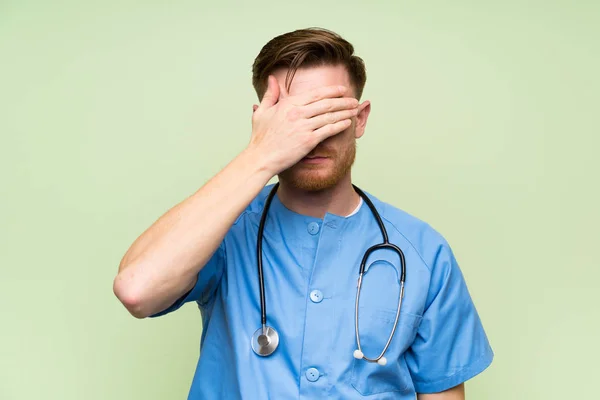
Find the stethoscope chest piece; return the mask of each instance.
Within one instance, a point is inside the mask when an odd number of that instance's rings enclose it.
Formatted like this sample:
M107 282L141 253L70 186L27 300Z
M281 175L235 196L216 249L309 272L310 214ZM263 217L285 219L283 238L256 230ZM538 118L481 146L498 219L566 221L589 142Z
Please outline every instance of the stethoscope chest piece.
M354 189L364 200L372 212L382 233L383 243L374 245L367 249L361 263L358 281L355 308L355 329L357 348L352 355L357 359L363 359L369 362L377 363L384 367L388 362L384 355L390 345L397 326L404 294L404 286L406 269L404 254L400 248L393 244L389 243L387 232L379 214L368 196L357 187L353 185ZM374 251L381 249L390 249L399 255L402 270L400 280L401 284L397 311L394 325L384 348L377 358L370 358L365 356L362 350L358 325L359 313L359 301L362 283L367 257ZM269 356L276 350L279 344L279 336L275 329L267 325L267 318L263 270L262 265L262 247L263 233L267 214L270 204L278 189L279 183L275 183L266 200L258 228L257 243L257 258L258 280L260 295L261 319L261 327L254 332L251 341L252 350L259 356Z
M265 325L258 329L254 334L252 338L252 346L253 350L257 355L262 356L269 356L275 351L278 346L279 342L279 338L278 334L276 330L270 327Z

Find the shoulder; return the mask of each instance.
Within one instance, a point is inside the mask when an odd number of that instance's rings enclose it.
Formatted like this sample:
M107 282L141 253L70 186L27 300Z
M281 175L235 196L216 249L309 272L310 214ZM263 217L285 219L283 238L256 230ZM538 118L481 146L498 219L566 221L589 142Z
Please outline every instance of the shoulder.
M249 218L254 219L259 219L265 206L268 197L273 188L274 184L268 184L260 190L260 191L254 198L247 206L244 210L235 220L233 226L237 225L241 222Z
M395 235L399 235L410 245L423 261L430 271L438 256L442 252L451 251L449 244L443 235L427 221L408 212L403 209L380 198L365 190L363 190L376 208L380 215L384 224L389 231L390 236Z

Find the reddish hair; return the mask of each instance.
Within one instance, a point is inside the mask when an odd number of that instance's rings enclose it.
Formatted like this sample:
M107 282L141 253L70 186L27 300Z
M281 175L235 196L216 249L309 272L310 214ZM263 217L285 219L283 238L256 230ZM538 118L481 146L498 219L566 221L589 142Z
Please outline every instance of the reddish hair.
M260 101L267 89L267 78L275 70L281 68L288 68L285 85L288 91L297 69L303 67L324 66L329 65L333 66L342 65L346 68L357 99L361 97L366 81L366 69L363 60L354 54L354 49L353 45L336 33L322 28L307 28L293 31L277 36L264 45L254 62L252 68L252 83Z

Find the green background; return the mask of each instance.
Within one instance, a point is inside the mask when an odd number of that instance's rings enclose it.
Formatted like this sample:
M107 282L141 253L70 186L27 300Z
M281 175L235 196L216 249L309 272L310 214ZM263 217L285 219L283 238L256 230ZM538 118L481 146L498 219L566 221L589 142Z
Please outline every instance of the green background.
M252 105L257 101L251 85L251 65L263 44L275 35L298 28L320 26L337 31L353 43L367 65L368 79L364 97L373 103L365 137L359 140L354 182L375 195L429 222L449 240L460 263L497 357L490 368L467 384L468 399L591 399L597 395L600 325L598 307L599 171L598 150L600 2L594 1L339 1L266 2L142 1L37 2L0 0L0 236L0 399L186 399L198 355L201 326L196 307L188 304L178 312L156 320L135 320L112 294L112 284L120 259L133 240L166 210L190 194L228 163L249 142Z

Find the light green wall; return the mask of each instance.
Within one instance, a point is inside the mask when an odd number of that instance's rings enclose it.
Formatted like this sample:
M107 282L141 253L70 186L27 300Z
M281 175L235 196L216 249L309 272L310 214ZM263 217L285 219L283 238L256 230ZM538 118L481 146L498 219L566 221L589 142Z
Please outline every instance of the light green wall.
M120 259L132 241L161 214L203 184L245 146L249 138L251 107L256 100L251 85L250 65L263 44L278 33L311 25L334 29L352 41L369 68L364 98L373 102L366 134L359 142L354 181L363 188L432 224L451 241L496 354L492 368L467 384L468 399L593 399L598 377L600 325L598 308L599 178L599 3L595 1L345 1L249 2L159 1L32 2L0 1L0 245L0 399L112 399L185 399L196 362L201 325L194 305L161 319L140 321L130 317L112 294L112 281Z

